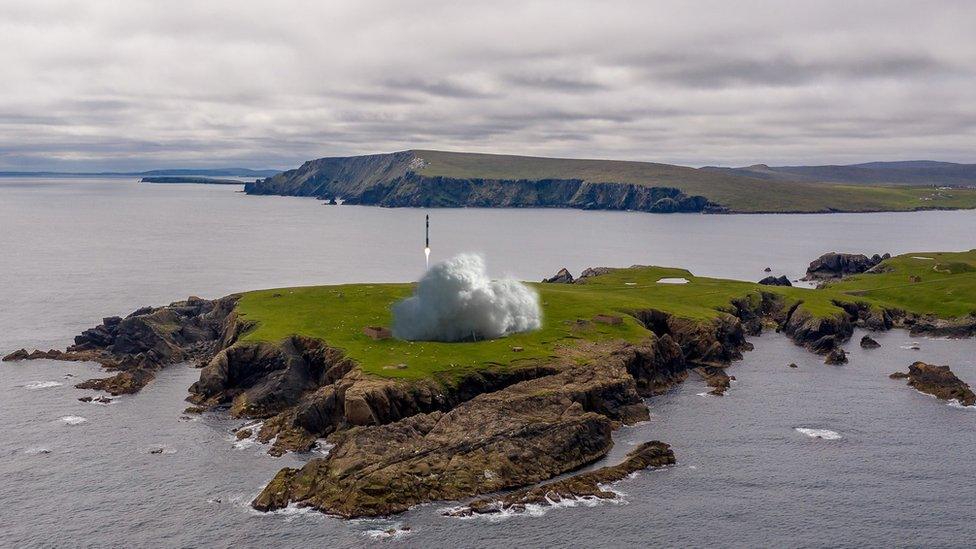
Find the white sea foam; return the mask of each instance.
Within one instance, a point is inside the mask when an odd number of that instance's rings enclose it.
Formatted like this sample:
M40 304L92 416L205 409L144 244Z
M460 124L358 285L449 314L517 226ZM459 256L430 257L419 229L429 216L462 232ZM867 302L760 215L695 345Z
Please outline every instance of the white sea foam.
M249 429L253 432L250 437L242 439L236 439L236 433L232 434L230 438L233 442L233 447L236 449L245 449L259 443L257 436L263 425L263 421L245 425L239 429Z
M331 451L336 445L328 443L324 440L319 439L313 447L313 452L319 453L327 457Z
M64 416L58 419L68 425L78 425L89 421L85 418L80 416Z
M662 278L656 281L661 284L686 284L690 282L687 279L682 277L669 277L667 278Z
M812 438L817 438L827 440L837 440L843 438L840 434L834 431L825 429L806 428L798 427L795 430Z
M33 390L49 388L55 387L64 385L62 383L55 381L35 381L25 384L23 387L29 390Z
M409 527L405 527L402 523L396 522L385 525L381 523L378 528L373 528L362 531L362 536L375 540L399 540L412 534L412 529ZM378 521L371 521L370 522L375 523Z
M963 405L960 401L954 399L947 402L948 406L955 408L966 410L976 411L976 406L967 406Z
M52 452L50 449L43 447L36 447L34 448L29 448L23 451L25 454L32 455L48 454Z
M613 493L618 497L611 499L600 498L595 496L584 496L572 498L565 498L553 499L547 495L544 503L531 503L516 507L505 507L497 512L454 517L462 520L479 519L494 523L499 522L515 517L540 517L554 509L559 509L581 507L594 507L599 505L608 504L624 505L628 504L625 493L611 486L599 484L600 489ZM445 514L456 512L466 508L461 506L441 510ZM501 505L500 500L497 505Z

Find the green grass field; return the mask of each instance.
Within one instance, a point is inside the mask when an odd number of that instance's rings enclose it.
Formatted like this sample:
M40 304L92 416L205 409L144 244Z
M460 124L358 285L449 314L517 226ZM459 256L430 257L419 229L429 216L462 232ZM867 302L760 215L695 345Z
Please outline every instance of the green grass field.
M925 252L906 254L889 259L883 264L891 270L882 273L858 275L829 285L829 290L868 299L883 306L902 309L920 314L929 314L944 318L958 317L976 313L976 249L965 252Z
M541 330L488 341L460 343L410 342L392 339L375 342L362 332L367 325L391 326L391 304L411 294L413 284L358 284L262 290L244 294L238 305L238 312L257 326L241 340L276 342L294 333L319 338L347 353L363 370L379 376L412 379L435 376L447 382L473 370L515 368L552 357L555 346L581 340L597 341L614 340L639 341L650 333L628 313L651 308L689 319L707 321L730 309L732 299L752 296L757 299L760 291L779 293L790 301L802 301L802 309L822 318L843 312L834 302L866 301L873 304L944 317L958 317L976 310L976 250L962 253L927 253L909 254L887 260L888 273L859 275L820 290L763 286L748 282L698 277L683 269L652 267L621 269L589 280L586 284L534 284L543 304L544 324ZM625 322L616 326L587 321L599 314L621 315ZM660 284L661 278L687 278L688 284ZM910 282L910 276L920 277L921 282ZM934 258L915 260L913 256Z
M737 212L749 212L898 211L939 208L955 209L976 208L976 189L959 189L941 190L929 187L854 185L770 181L687 167L645 162L578 159L566 159L421 150L414 150L414 154L429 163L418 172L423 175L458 178L519 179L537 180L545 178L578 179L593 182L617 182L678 188L687 194L704 196Z

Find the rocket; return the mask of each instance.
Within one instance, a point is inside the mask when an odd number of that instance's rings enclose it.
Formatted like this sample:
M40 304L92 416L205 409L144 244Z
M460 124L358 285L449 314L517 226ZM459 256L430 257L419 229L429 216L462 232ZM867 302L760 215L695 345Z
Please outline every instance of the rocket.
M425 247L424 249L426 266L429 270L430 243L429 242L429 233L430 225L429 214L427 214L426 217Z

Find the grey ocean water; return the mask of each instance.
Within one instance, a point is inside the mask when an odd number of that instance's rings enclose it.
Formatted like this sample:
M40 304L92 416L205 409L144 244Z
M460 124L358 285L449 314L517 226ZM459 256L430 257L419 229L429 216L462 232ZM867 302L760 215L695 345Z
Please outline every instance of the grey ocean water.
M757 348L729 370L738 380L725 398L702 396L704 385L694 378L666 395L648 400L652 421L619 431L611 460L622 456L632 444L654 438L673 444L679 465L622 481L623 503L565 508L498 519L449 519L438 514L449 503L425 505L388 520L343 521L311 512L255 513L245 504L280 467L298 465L310 455L270 458L259 445L235 445L230 430L242 423L216 415L181 420L186 389L198 373L187 366L172 366L141 393L106 405L80 403L74 382L100 374L94 365L41 361L0 365L0 546L341 547L386 543L420 547L527 546L970 546L976 534L976 514L971 499L976 490L976 413L922 395L886 376L918 359L951 366L962 379L976 384L976 341L920 339L921 351L904 349L913 340L903 331L875 335L883 347L870 352L850 345L851 365L830 368L774 333L754 339ZM60 180L0 179L0 353L23 347L65 347L73 335L104 317L195 295L216 297L240 290L289 285L414 279L423 270L423 210L325 206L312 199L245 196L237 187L141 184L127 179ZM976 212L751 216L654 215L619 212L463 209L431 211L433 260L461 251L483 251L492 272L536 280L566 266L575 272L594 265L662 264L687 267L697 274L756 280L766 266L795 278L811 259L826 251L893 252L976 248ZM841 438L829 440L808 437L796 428L830 430ZM409 526L410 532L388 539L383 530Z

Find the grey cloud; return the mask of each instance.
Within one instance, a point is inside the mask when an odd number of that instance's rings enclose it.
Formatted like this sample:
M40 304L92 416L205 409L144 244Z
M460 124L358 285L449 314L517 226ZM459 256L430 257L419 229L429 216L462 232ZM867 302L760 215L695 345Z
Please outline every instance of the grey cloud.
M571 93L580 93L608 89L605 85L590 80L556 75L524 74L511 74L502 77L504 82L509 85L522 86L529 88L537 88L549 91Z
M5 77L0 90L0 170L56 166L92 170L240 164L286 168L313 157L423 148L643 160L689 164L794 164L904 158L974 161L976 113L971 90L976 89L976 46L970 25L976 13L973 3L854 3L830 0L771 10L768 2L621 1L598 6L579 0L485 3L328 2L224 0L173 6L147 0L125 2L40 0L0 5L0 61Z

